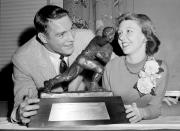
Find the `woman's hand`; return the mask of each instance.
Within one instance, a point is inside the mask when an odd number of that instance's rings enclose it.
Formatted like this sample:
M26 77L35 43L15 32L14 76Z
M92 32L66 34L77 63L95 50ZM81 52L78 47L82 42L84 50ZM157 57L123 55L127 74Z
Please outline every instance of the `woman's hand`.
M169 97L165 97L163 98L163 102L167 103L169 107L170 106L173 104L177 104L178 102L178 97L179 99L178 95L176 98Z
M127 114L126 118L128 118L130 122L131 123L135 123L142 120L143 119L143 115L140 107L139 109L136 104L136 103L131 104L133 105L125 105L126 112Z

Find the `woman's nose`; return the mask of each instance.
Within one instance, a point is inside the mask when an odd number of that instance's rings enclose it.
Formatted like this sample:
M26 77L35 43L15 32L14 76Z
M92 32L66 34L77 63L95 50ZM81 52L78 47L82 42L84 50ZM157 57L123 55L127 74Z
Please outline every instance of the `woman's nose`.
M123 34L122 34L118 36L118 39L122 41L125 39L125 35Z

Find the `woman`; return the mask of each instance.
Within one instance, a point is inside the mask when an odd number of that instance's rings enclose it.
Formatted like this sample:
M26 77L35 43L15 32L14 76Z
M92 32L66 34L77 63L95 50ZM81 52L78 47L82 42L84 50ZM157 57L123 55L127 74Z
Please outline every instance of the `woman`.
M148 16L141 14L128 13L126 14L122 14L118 19L118 42L122 49L125 55L126 56L118 57L108 63L105 69L103 79L103 87L108 90L111 90L115 96L121 96L124 102L127 115L127 117L131 123L137 122L143 119L151 119L155 118L159 116L161 112L160 107L161 109L161 104L167 87L168 71L167 66L164 61L158 59L153 56L159 50L160 41L157 36L154 28L152 22Z

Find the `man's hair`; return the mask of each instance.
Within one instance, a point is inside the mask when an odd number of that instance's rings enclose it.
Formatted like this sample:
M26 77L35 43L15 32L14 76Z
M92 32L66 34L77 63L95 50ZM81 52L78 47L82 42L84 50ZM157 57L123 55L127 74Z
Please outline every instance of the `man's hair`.
M143 14L128 13L124 13L126 14L123 14L117 18L118 23L118 27L121 23L122 22L126 20L132 20L137 21L137 22L141 28L142 30L142 32L145 36L147 40L146 47L146 54L150 56L151 55L152 55L158 51L160 43L160 41L156 34L155 29L151 20L147 15Z
M36 29L37 32L39 33L39 32L43 33L47 33L47 29L48 23L50 19L58 19L63 17L67 15L68 15L68 11L62 8L55 5L47 5L43 7L42 7L36 14L34 18L34 25Z

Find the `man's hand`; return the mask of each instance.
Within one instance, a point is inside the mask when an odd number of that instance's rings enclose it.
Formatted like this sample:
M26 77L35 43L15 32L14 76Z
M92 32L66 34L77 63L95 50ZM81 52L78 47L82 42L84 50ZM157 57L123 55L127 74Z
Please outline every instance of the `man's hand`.
M131 123L135 123L143 119L143 115L141 109L137 107L136 103L131 104L133 105L125 105L126 112L127 114L126 118L128 118L130 122Z
M21 123L25 125L29 123L31 119L30 120L31 116L38 114L37 113L38 108L39 110L39 106L38 104L40 100L37 98L31 98L25 97L25 98L21 104L19 105L16 116L17 120L21 122Z

